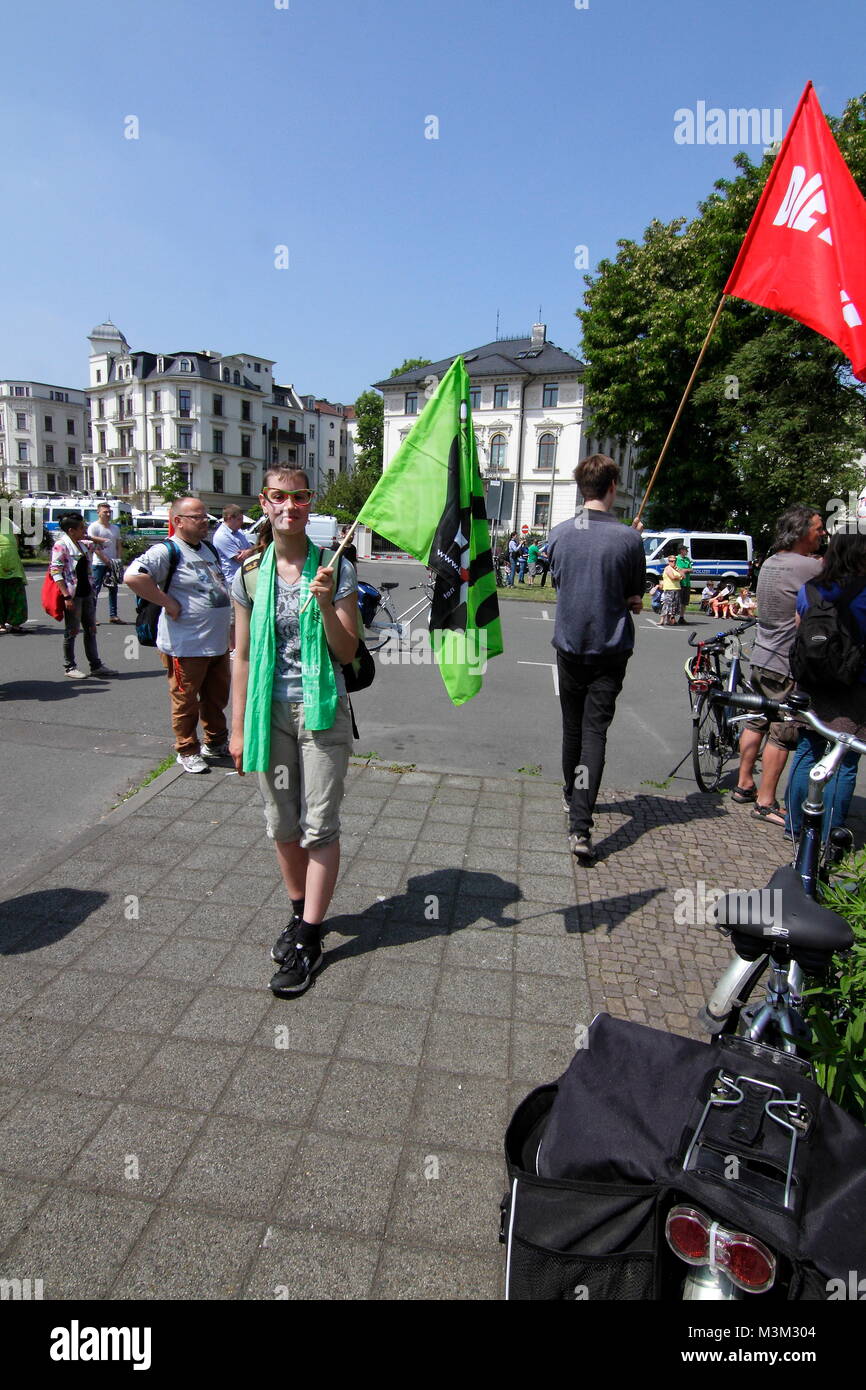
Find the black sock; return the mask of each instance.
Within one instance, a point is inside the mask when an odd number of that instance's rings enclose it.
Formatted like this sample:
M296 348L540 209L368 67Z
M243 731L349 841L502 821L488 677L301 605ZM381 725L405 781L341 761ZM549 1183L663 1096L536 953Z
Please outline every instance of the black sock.
M306 947L318 946L321 942L321 926L316 924L311 924L302 919L298 926L297 939L299 945Z
M303 917L305 902L305 898L303 897L299 899L291 899L291 903L293 911L293 915L301 920Z

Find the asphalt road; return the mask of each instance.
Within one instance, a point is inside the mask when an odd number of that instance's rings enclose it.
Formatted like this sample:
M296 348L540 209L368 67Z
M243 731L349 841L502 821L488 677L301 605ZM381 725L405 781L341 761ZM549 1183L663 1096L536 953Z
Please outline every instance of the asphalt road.
M102 660L122 673L117 680L70 682L63 677L61 626L43 615L39 599L42 572L29 579L29 635L0 637L0 724L4 773L0 793L3 829L0 886L42 851L91 826L172 752L167 691L158 654L133 642L133 596L122 589L119 614L130 626L107 626L107 596L100 595L98 640ZM511 776L522 771L553 781L559 778L560 727L553 648L553 606L504 601L501 612L506 652L489 663L481 694L461 708L452 707L436 668L420 663L417 642L406 643L398 660L381 661L375 684L353 700L360 735L356 752L377 754L383 761L493 776ZM712 631L719 625L697 613L686 628L659 629L650 613L637 618L637 643L609 738L605 784L631 790L672 777L671 789L692 790L690 716L683 667L691 628ZM398 581L394 604L399 614L417 597L409 591L424 573L419 566L389 562L361 564L362 579Z

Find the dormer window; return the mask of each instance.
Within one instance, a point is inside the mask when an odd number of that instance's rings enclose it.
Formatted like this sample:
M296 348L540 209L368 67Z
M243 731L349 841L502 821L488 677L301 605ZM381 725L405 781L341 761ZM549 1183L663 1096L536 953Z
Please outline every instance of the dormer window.
M233 384L240 385L240 372L236 369L233 374Z
M231 371L227 368L222 369L222 380L227 383L231 383Z
M157 358L157 373L164 373L165 368L164 361L164 357L160 355Z
M179 361L179 370L182 372L191 372L191 365L189 359L181 358Z

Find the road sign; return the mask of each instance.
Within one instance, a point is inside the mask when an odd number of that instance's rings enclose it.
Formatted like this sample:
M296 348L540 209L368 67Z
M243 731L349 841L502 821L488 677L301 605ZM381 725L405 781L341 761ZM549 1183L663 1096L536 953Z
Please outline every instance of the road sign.
M530 527L525 523L521 528L521 533L525 535L529 533Z

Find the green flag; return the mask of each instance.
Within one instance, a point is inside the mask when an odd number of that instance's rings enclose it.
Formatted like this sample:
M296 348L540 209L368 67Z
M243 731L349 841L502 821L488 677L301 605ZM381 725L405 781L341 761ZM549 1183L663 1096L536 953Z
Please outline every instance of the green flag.
M358 519L429 567L437 575L430 617L431 642L445 686L453 703L460 705L479 692L487 659L502 652L503 645L488 526L469 406L469 380L462 357L457 357L360 512Z

